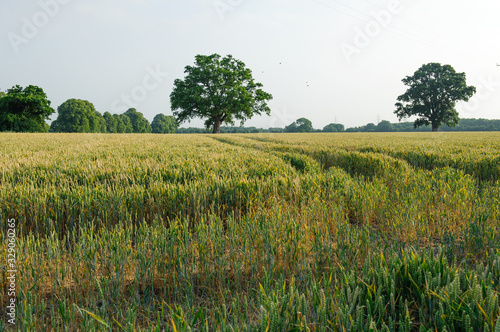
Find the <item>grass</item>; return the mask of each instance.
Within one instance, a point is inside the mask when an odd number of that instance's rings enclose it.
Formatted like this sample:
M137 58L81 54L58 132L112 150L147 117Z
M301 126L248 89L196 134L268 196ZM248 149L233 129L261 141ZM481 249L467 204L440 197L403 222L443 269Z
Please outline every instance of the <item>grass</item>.
M500 309L498 295L500 288L500 134L492 133L391 134L126 135L86 134L0 134L0 226L0 251L7 253L7 218L16 218L17 288L17 326L10 328L5 313L1 313L0 330L45 331L71 330L96 331L500 331ZM7 266L2 262L2 309L7 306Z

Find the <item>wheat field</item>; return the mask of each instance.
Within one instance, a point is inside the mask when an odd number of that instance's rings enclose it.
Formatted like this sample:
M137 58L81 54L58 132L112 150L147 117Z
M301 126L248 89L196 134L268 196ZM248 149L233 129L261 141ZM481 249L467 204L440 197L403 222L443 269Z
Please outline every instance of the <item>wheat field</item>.
M2 279L0 330L41 331L491 331L500 332L500 133L356 133L195 135L111 134L16 134L0 133L0 239ZM16 326L9 323L6 309L9 300L8 231L10 221L15 219L16 305Z

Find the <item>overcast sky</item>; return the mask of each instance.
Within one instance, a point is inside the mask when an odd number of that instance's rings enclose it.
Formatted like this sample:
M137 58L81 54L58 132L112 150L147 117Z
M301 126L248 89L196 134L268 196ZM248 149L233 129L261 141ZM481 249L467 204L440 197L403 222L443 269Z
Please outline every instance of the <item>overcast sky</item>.
M466 73L468 83L478 87L478 94L466 105L458 105L460 117L500 119L500 49L500 1L493 0L259 0L0 0L0 90L5 90L17 84L24 86L31 84L42 87L55 109L66 100L72 98L89 100L101 112L121 113L133 106L151 121L157 113L171 114L169 98L175 79L184 77L184 66L193 64L196 54L231 54L245 63L253 72L254 77L275 98L270 102L271 116L253 117L244 125L262 127L284 127L300 117L310 118L315 128L321 128L331 122L338 122L350 127L383 120L398 121L393 112L397 96L406 90L400 79L413 74L423 63L434 62L452 65L457 71ZM203 121L195 120L182 126L203 126Z

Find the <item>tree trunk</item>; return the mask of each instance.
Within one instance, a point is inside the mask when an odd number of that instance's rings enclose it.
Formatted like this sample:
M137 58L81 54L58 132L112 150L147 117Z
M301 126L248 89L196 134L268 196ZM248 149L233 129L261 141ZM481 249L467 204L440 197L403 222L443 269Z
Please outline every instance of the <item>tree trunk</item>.
M432 132L438 132L439 125L433 124L432 125Z
M215 118L217 119L214 119L213 133L215 134L216 133L220 133L221 120L219 118Z

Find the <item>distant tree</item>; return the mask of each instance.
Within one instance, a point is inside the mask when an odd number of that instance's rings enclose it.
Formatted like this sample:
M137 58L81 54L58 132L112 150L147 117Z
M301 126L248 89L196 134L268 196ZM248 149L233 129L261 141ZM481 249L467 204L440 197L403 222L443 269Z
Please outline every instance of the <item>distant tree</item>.
M2 92L0 99L0 131L29 132L47 132L47 126L45 120L48 120L50 115L54 113L54 109L50 107L50 102L47 97L42 88L32 85L27 86L25 89L18 85L7 90L7 93Z
M392 124L395 129L395 131L400 132L407 132L424 131L424 128L426 127L421 127L415 128L413 124L414 123L404 122L400 122L398 123L394 123Z
M132 133L134 132L134 128L133 127L132 122L129 117L125 114L120 114L119 116L123 125L121 133Z
M285 132L296 132L298 131L296 121L287 126L285 126L284 131Z
M195 59L195 66L185 66L186 76L184 80L176 79L174 83L174 88L170 96L171 106L173 113L179 124L187 120L198 117L205 118L205 128L212 128L212 133L219 133L222 124L227 123L234 125L237 119L243 123L254 115L270 114L270 109L265 102L272 99L272 95L263 91L261 83L254 82L250 68L246 68L243 62L234 58L230 55L222 58L217 53L209 56L197 55Z
M226 126L224 126L220 128L220 132L223 133L256 133L263 132L263 130L255 127L231 126L233 127Z
M375 132L376 130L376 125L373 123L367 123L369 124L365 125L363 130L361 131L370 132Z
M96 111L92 103L85 100L73 99L69 99L59 106L57 110L58 112L58 116L56 120L51 123L51 131L56 132L68 132L91 133L106 132L106 122L100 113Z
M380 132L391 132L395 131L395 129L393 125L388 121L387 120L383 120L376 126L375 131Z
M450 128L446 125L442 126L442 131L500 131L500 120L478 119L461 119L458 125L454 128Z
M109 133L116 133L118 132L117 125L118 125L117 120L112 114L106 111L103 115L103 117L106 123L106 131Z
M135 108L129 108L124 114L129 117L132 124L134 134L135 133L151 133L151 126L148 120L144 117L142 113L138 112Z
M361 127L351 127L349 128L348 128L344 131L349 132L361 132Z
M206 128L200 128L191 127L187 128L178 128L176 131L176 133L183 134L204 133L210 133L211 131Z
M157 114L153 120L151 124L152 132L155 133L167 134L168 133L175 133L176 130L178 126L176 120L173 116L166 116L163 114Z
M475 87L466 85L466 77L465 73L457 73L453 67L449 65L442 65L438 63L430 63L424 65L420 68L411 76L407 76L402 80L405 85L409 86L408 90L397 98L398 102L395 105L397 109L394 113L401 119L413 116L419 116L414 125L415 128L425 125L432 125L432 132L436 132L441 125L445 124L452 127L458 124L459 120L458 113L455 108L456 102L461 101L468 101L476 91Z
M311 132L313 131L312 122L309 120L305 118L300 118L288 126L285 127L285 132Z
M445 124L440 127L440 130L445 131L500 131L500 120L478 119L460 119L459 124L453 127L450 127ZM429 130L424 127L414 127L413 123L408 122L390 123L387 121L382 121L377 125L369 124L365 126L349 128L346 129L347 132L358 132L362 131L365 132L371 129L375 129L375 131L415 132L424 132Z
M322 131L325 132L342 132L345 130L344 125L341 124L331 123L324 127Z

